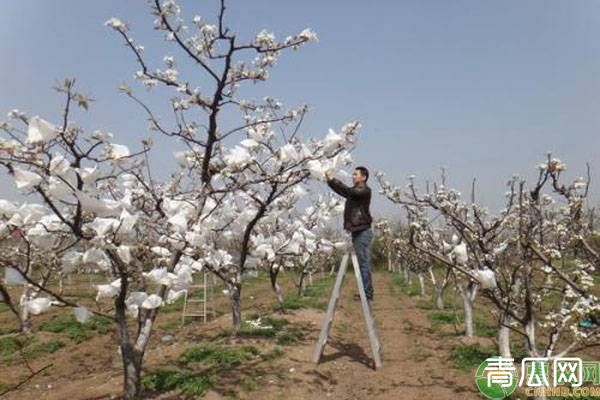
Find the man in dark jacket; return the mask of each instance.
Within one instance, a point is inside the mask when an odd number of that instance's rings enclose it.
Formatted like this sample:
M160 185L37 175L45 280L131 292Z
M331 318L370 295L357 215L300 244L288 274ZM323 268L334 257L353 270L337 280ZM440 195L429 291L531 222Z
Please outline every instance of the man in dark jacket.
M327 183L336 193L346 198L344 213L344 229L351 233L353 246L358 259L363 283L368 300L373 300L374 293L371 276L371 267L370 245L373 235L371 228L372 218L369 210L371 198L371 190L367 184L369 173L365 167L357 167L354 171L352 176L354 185L350 187L333 177L331 170L326 173Z

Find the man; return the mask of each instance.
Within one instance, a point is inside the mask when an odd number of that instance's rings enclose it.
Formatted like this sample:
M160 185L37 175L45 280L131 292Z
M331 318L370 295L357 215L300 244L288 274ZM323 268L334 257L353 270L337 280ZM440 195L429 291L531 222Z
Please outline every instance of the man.
M371 198L371 190L367 184L369 173L365 167L360 166L356 167L352 175L353 183L352 187L347 186L337 179L333 177L333 172L328 170L325 175L329 186L337 193L346 198L344 213L344 229L351 233L353 246L358 259L361 275L367 298L372 301L374 293L371 276L371 265L370 246L373 236L371 228L372 218L369 210Z

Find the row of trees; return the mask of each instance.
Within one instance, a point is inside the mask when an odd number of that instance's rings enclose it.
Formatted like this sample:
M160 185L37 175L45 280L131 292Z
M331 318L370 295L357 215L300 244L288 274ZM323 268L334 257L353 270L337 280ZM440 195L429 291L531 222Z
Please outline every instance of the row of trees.
M473 304L479 296L483 296L498 320L498 340L500 354L509 358L511 333L523 338L530 357L561 357L600 343L600 326L591 322L600 312L600 305L594 285L594 277L600 262L598 250L594 243L598 236L593 230L593 214L585 210L590 181L589 166L586 177L565 183L562 175L566 165L549 155L547 160L539 165L538 179L530 183L516 176L507 183L504 209L495 215L477 202L475 180L470 198L464 201L460 192L447 186L443 173L441 181L427 186L424 193L419 192L413 176L405 188L394 187L381 173L378 177L383 193L406 212L408 227L391 239L397 259L404 267L419 276L424 291L423 279L429 277L438 308L443 306L443 294L447 287L453 287L463 301L465 335L473 336Z
M242 326L241 299L244 272L262 267L270 272L272 285L283 307L283 294L276 280L280 269L298 265L307 273L315 258L339 245L320 235L331 215L339 211L340 203L330 198L310 196L306 184L311 180L323 180L325 171L348 165L360 124L351 121L337 132L330 130L321 140L302 136L302 123L308 110L306 105L286 111L280 102L270 96L258 101L241 97L242 86L265 81L280 55L316 40L316 35L308 29L280 40L268 31L261 31L253 38L243 41L225 23L225 1L220 1L216 22L210 23L197 15L186 21L177 2L170 0L150 1L155 29L162 33L169 48L192 65L189 78L183 77L175 56L166 55L157 67L131 35L129 25L113 17L105 23L119 35L139 66L134 78L151 91L158 87L173 118L163 119L130 86L122 85L120 91L134 102L147 117L152 133L172 140L176 167L168 175L152 166L153 141L150 136L132 151L103 130L88 132L75 122L77 108L87 111L92 101L80 92L72 78L55 88L64 98L62 113L51 122L14 109L0 126L0 162L26 200L22 202L0 201L0 238L4 249L0 261L6 279L0 285L0 300L8 305L26 334L32 330L30 316L47 311L51 306L72 307L78 320L84 322L95 313L115 321L124 374L124 397L130 399L139 397L142 362L161 305L175 301L193 281L193 273L206 269L215 274L225 285L230 296L234 336ZM94 308L62 296L62 292L49 283L65 275L90 268L104 271L108 282L97 286L97 304ZM11 297L8 285L24 285L20 300ZM311 206L300 212L299 201Z

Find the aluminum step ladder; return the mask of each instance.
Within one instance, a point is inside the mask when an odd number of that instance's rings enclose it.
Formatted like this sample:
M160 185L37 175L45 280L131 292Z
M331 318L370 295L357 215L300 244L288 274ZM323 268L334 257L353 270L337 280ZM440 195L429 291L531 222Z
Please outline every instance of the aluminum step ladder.
M381 348L379 340L372 315L371 305L367 300L356 254L353 251L344 255L339 268L334 286L328 305L327 311L321 324L320 334L314 351L313 358L314 363L318 364L322 356L326 344L329 337L338 301L341 293L341 289L347 268L349 257L351 259L359 291L362 307L362 309L366 324L370 342L370 346L372 351L375 369L382 367L381 354Z
M213 303L215 282L214 275L204 270L202 282L201 284L194 284L190 285L184 294L183 311L182 309L181 325L184 326L186 317L201 317L204 323L208 322L209 315L214 318L216 314ZM201 289L200 297L195 297L194 294ZM193 305L201 305L201 311Z

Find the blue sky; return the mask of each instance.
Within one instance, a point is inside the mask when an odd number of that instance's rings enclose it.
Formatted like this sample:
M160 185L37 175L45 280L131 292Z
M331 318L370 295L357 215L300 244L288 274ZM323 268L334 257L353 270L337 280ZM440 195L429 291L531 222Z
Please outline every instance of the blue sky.
M421 181L434 179L442 166L448 169L449 183L466 193L474 176L478 180L479 198L493 209L501 208L505 180L515 173L533 180L535 168L549 150L568 164L568 177L583 174L586 160L592 164L593 179L600 180L600 1L432 1L317 1L229 0L229 26L246 38L265 28L282 37L310 26L319 36L319 42L282 57L268 82L248 92L253 98L269 94L291 106L307 103L313 108L305 126L306 135L323 135L329 127L337 128L352 118L360 120L364 127L354 157L356 162L386 173L391 180L403 185L408 174L415 174ZM59 119L60 98L49 88L65 76L76 76L81 88L97 100L90 111L75 118L88 128L112 131L118 142L132 145L146 133L146 123L138 108L115 90L121 82L131 82L136 65L118 37L102 24L113 15L131 23L133 35L159 64L162 55L182 56L155 32L145 0L59 1L3 0L0 21L0 114L15 108L53 120ZM181 1L185 15L214 16L217 1ZM394 215L396 209L380 196L375 200L374 215ZM154 159L155 164L169 164L169 153L161 150ZM147 95L151 104L162 104L157 96ZM598 186L592 186L594 201L598 200ZM4 184L7 195L13 190Z

